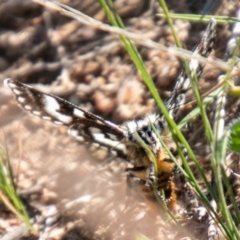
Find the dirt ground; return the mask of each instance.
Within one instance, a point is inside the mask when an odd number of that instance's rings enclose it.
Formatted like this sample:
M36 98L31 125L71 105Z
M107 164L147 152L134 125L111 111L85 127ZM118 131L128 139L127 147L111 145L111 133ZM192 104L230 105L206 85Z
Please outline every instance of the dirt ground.
M2 79L11 78L29 84L45 92L54 94L74 103L84 109L90 111L116 123L121 124L126 120L139 118L157 109L147 89L117 36L95 29L43 7L29 0L0 0L0 134L0 143L6 147L15 172L19 193L25 200L30 215L36 217L34 226L38 229L42 239L133 239L137 238L148 239L179 239L204 231L202 229L195 231L170 225L158 210L145 202L139 190L129 196L124 169L129 165L123 160L109 158L102 160L101 152L85 148L68 136L66 129L27 115L15 104L10 90L1 85ZM128 30L146 36L155 41L167 45L174 43L170 30L165 20L155 15L162 12L157 1L130 0L130 1L117 0L114 4ZM173 56L155 49L138 46L138 49L163 99L167 97L181 69L181 61ZM182 44L190 51L196 45L206 25L179 20L174 20L174 27ZM12 232L18 234L7 239L39 239L30 233L25 234L20 221L3 206L0 207L0 236ZM64 0L63 3L103 22L109 23L98 1ZM169 11L179 13L200 13L207 5L208 1L167 1ZM217 32L217 45L213 54L219 58L223 58L227 40L231 33L231 25L219 25ZM218 15L235 16L237 2L214 1L217 5L211 12ZM216 84L216 77L220 71L206 66L206 71L202 74L201 88L206 89ZM204 239L198 234L190 239ZM199 156L202 150L197 149Z

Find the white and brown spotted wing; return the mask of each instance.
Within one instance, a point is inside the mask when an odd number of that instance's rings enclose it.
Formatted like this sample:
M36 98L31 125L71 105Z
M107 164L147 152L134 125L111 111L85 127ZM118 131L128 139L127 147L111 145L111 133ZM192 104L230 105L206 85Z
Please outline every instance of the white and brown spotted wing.
M63 99L59 98L59 97L44 93L18 81L10 79L4 80L5 85L9 86L14 94L17 102L20 107L26 111L45 120L50 121L56 124L68 126L68 134L81 142L88 143L97 143L104 147L113 148L121 157L125 156L124 152L125 150L123 145L119 143L121 141L126 138L127 134L121 127L94 114L86 111Z

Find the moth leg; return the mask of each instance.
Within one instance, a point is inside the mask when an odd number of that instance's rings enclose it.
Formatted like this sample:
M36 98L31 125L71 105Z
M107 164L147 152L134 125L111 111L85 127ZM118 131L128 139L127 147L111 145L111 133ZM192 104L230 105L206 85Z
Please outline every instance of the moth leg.
M172 179L172 177L170 177L167 183L166 188L162 189L158 186L158 182L154 173L154 167L152 163L146 177L146 167L138 167L130 168L126 169L127 175L127 184L130 189L134 188L133 187L133 182L137 182L140 186L146 187L145 192L147 191L148 193L151 192L151 194L147 194L145 193L149 199L153 197L154 197L153 192L153 185L156 180L157 182L157 193L159 198L164 202L166 202L169 209L174 210L174 208L176 204L176 197L177 199L175 188L175 184ZM145 175L145 179L139 176L143 171ZM161 192L162 190L164 191L164 195L163 196Z
M149 169L149 173L147 181L152 184L151 185L152 187L155 182L157 184L156 188L158 197L164 202L166 202L169 209L174 210L176 203L177 199L176 188L173 178L175 174L175 169L170 176L165 187L160 187L161 183L159 180L157 176L155 176L153 163L152 162ZM165 193L163 194L162 195L162 190Z
M127 174L127 184L130 189L133 187L133 182L137 182L139 184L143 186L151 187L152 186L146 179L146 171L147 167L135 167L131 168L128 168L125 170Z

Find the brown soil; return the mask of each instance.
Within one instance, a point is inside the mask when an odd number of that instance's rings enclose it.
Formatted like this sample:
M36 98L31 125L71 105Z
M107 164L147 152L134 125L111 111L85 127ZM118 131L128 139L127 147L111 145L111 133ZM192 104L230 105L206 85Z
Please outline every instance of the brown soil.
M31 216L37 216L37 222L34 226L43 234L43 239L134 239L142 234L151 239L179 239L190 235L176 226L172 227L166 221L166 216L145 202L140 192L128 194L124 169L129 165L120 159L111 159L99 160L100 152L95 150L91 153L68 136L66 129L24 114L16 105L9 90L3 86L0 89L0 143L7 147L20 195L24 200ZM11 78L30 84L45 92L49 92L64 98L87 110L119 124L127 120L141 117L157 109L140 76L117 36L93 28L49 10L29 0L18 1L14 0L5 1L1 0L0 12L0 80ZM155 16L162 11L157 1L117 0L115 6L128 30L146 36L155 41L166 45L175 43L165 19ZM181 62L175 57L155 49L138 46L138 49L163 99L167 97L181 69ZM174 26L180 40L186 48L191 50L197 43L206 24L194 23L174 19ZM0 208L0 236L21 229L20 233L14 239L39 239L30 233L23 235L20 221L3 206ZM97 1L66 0L62 2L98 20L108 23L104 13ZM170 12L185 13L200 13L205 1L200 4L192 4L193 1L167 1ZM228 25L218 27L217 45L214 54L219 58L223 58L226 42L231 33ZM207 67L200 85L204 90L216 84L216 77L220 71ZM220 3L215 12L219 15L234 16L237 4L230 0L228 3ZM48 229L45 222L52 215L57 216L56 223ZM198 155L204 155L196 144ZM193 146L197 142L193 140Z

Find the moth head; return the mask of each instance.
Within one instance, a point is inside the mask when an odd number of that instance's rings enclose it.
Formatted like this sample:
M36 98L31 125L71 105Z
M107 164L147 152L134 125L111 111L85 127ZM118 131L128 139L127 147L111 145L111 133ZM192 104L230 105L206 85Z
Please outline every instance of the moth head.
M139 143L138 139L134 133L137 133L138 135L145 144L149 146L149 147L155 154L159 151L162 146L159 140L158 134L159 135L160 135L164 128L164 122L160 119L158 115L154 114L152 114L140 120L136 121L130 121L126 123L128 131L128 140L135 143Z

